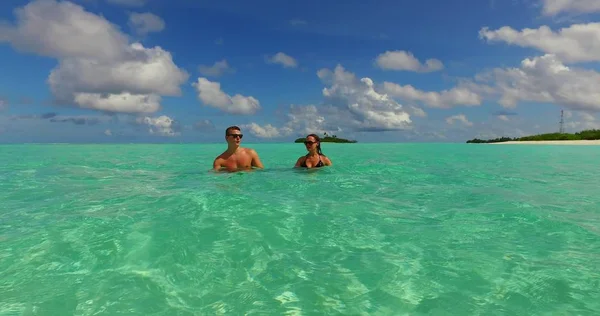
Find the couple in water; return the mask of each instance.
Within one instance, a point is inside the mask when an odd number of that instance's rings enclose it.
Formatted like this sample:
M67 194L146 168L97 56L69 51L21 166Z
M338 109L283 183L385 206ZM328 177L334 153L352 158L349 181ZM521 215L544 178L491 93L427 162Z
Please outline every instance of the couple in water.
M226 129L225 136L228 146L227 150L217 157L215 159L213 163L213 170L218 171L224 169L228 171L248 170L253 168L258 168L263 169L264 167L257 153L254 149L240 147L241 141L243 135L240 128L236 126L231 126ZM310 134L305 139L304 144L309 154L299 157L294 167L311 168L315 168L332 165L332 161L321 152L320 143L320 138L315 134Z

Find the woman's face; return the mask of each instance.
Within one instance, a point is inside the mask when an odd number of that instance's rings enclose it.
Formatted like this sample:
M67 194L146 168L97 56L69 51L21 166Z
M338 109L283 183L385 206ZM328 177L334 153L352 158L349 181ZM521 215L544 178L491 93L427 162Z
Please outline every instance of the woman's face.
M319 144L313 136L310 136L306 138L304 142L305 145L307 150L310 150L314 148Z

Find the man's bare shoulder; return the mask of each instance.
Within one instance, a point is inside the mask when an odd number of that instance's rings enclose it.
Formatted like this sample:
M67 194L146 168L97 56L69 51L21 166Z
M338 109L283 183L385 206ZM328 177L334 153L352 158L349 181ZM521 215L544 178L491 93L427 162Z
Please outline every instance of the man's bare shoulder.
M225 150L224 152L218 155L215 159L215 161L223 159L224 159L228 158L226 157L227 155L226 156L227 152Z
M250 148L239 148L242 149L245 154L251 155L255 155L257 153L254 149Z

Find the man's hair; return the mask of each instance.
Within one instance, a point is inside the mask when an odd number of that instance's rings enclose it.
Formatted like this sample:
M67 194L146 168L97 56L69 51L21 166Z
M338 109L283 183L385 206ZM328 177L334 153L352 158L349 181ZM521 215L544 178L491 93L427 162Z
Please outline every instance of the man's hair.
M225 131L225 135L229 134L230 131L235 130L240 131L241 133L241 129L237 126L232 126L228 127Z

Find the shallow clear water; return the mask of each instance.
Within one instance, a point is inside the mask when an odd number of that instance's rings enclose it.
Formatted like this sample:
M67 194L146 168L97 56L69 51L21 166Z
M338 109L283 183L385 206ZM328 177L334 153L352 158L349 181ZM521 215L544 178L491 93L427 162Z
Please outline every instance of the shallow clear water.
M213 158L225 148L219 145L0 145L0 315L305 315L326 314L379 315L598 315L600 311L600 174L600 146L549 146L445 144L323 144L324 153L330 156L335 166L310 172L291 168L304 149L301 144L249 144L258 151L267 170L242 173L208 173Z

